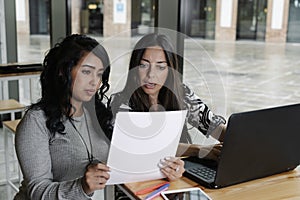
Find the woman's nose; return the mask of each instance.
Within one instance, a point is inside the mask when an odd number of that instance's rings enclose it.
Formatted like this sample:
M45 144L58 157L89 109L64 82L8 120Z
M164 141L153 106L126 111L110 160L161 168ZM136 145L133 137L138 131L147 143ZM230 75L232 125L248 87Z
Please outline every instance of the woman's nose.
M98 84L100 81L100 79L98 75L97 74L93 74L95 75L92 75L90 82L90 84L94 86Z
M150 65L150 66L147 73L148 77L150 77L150 78L155 76L155 71L153 65Z

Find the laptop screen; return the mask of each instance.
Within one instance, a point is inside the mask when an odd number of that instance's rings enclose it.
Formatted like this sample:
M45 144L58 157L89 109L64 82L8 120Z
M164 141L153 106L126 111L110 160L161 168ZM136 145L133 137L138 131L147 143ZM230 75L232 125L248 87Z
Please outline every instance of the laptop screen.
M298 144L300 140L299 127L300 118L298 116L300 112L300 104L289 105L253 111L232 114L229 119L222 150L218 166L214 183L212 187L222 187L267 176L289 170L294 169L300 162L300 145Z

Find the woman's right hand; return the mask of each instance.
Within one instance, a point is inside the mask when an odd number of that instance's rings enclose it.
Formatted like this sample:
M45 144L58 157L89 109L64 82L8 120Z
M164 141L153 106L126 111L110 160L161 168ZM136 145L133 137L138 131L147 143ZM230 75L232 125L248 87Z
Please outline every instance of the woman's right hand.
M99 163L95 164L91 164L88 166L83 178L82 179L82 184L84 192L89 195L90 194L94 192L96 190L104 189L105 186L107 181L110 177L109 173L108 172L110 171L108 167L106 165Z

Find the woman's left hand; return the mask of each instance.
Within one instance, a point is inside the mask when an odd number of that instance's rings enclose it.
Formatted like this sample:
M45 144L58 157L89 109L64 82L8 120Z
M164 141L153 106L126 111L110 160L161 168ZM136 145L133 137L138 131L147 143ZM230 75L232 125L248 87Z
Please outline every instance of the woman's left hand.
M175 180L181 177L182 177L183 174L185 170L184 167L184 160L183 162L180 158L172 157L167 157L165 158L160 160L160 162L158 165L163 173L165 174L167 178L171 181Z

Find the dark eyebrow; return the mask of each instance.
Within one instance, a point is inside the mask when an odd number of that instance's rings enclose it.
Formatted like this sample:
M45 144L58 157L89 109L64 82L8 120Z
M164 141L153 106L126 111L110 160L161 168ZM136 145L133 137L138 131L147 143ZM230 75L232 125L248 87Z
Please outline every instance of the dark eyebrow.
M150 63L150 61L144 58L140 59L146 62ZM167 63L167 61L157 61L159 62L155 62L158 63Z
M95 70L96 68L96 67L91 65L85 64L81 66L83 67L87 67ZM99 71L103 72L105 70L102 68L97 71Z
M94 69L95 69L95 66L90 65L86 64L85 64L81 66L84 67L88 67Z
M146 59L142 58L141 60L145 61L149 63L150 63L150 61Z

